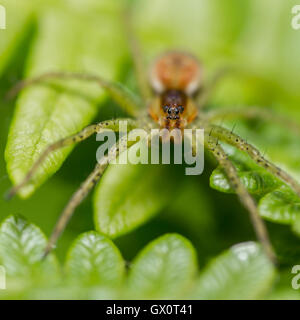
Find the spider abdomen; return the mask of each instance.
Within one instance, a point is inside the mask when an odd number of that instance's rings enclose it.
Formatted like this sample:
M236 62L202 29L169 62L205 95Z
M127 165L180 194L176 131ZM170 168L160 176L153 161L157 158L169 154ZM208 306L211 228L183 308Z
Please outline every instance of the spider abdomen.
M179 90L184 92L189 95L193 94L200 86L201 76L201 70L199 62L197 59L188 53L180 52L172 52L174 51L165 53L156 59L156 60L152 66L150 74L150 78L151 84L153 88L157 93L161 93L166 90L173 89Z

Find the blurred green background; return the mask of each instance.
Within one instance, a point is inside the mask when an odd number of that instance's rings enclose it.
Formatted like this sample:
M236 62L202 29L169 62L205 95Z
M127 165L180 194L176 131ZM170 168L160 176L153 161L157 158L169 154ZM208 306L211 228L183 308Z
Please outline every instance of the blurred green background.
M166 49L183 49L192 53L201 59L205 72L205 78L209 78L218 68L229 65L235 65L242 71L242 75L227 77L218 87L207 108L260 106L269 107L292 117L300 123L300 89L300 32L291 28L291 8L298 2L291 0L184 0L132 0L134 7L133 23L144 53L147 68L155 56ZM84 32L90 41L100 33L105 41L96 48L99 52L100 68L106 69L105 62L109 58L111 65L115 60L117 65L113 72L109 69L106 74L136 91L136 85L132 69L132 63L126 43L126 36L120 22L120 13L125 1L91 0L40 1L36 0L21 1L25 9L20 11L18 0L0 1L7 9L7 30L0 30L0 154L4 154L9 128L14 111L14 101L4 101L5 92L19 79L26 75L35 57L34 51L38 41L48 41L39 34L44 22L53 10L60 11L74 23L82 16L82 20L97 22L83 24ZM209 160L205 162L205 172L200 176L184 176L183 168L165 167L167 174L175 175L178 192L166 207L150 221L129 234L115 240L126 260L130 261L142 247L158 236L168 232L177 232L191 240L197 251L200 269L215 255L233 244L255 238L248 216L234 195L223 194L209 187L209 176L217 164ZM61 169L28 199L24 200L16 198L8 202L0 199L0 220L11 214L20 213L41 228L48 236L65 204L94 166L96 141L93 137L77 146L64 163ZM273 160L282 165L293 174L300 176L300 156L299 139L274 126L267 126L264 122L253 121L246 124L237 125L237 131L261 148ZM90 194L79 207L60 240L56 250L58 257L62 261L71 242L82 232L94 229L92 199ZM293 255L286 254L286 265L300 261L300 255L294 255L294 251L300 253L300 241L291 232L289 227L268 223L275 245L282 254L292 250ZM124 113L106 97L99 107L98 115L94 116L94 121L114 118ZM3 156L0 159L0 195L11 186ZM56 22L67 29L69 20L61 22L59 14ZM116 42L109 39L112 31L118 34ZM59 41L51 50L61 50ZM92 70L101 75L101 70ZM77 50L76 42L72 50Z

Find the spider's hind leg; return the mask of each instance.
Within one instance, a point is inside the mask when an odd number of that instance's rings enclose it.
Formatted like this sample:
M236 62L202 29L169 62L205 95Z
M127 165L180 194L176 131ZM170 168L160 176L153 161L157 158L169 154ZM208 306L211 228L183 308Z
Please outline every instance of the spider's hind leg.
M7 94L8 99L13 97L19 93L22 90L33 85L38 84L51 79L56 80L60 79L67 80L79 80L89 82L93 82L97 84L102 88L105 89L110 96L115 102L119 104L122 109L126 111L129 115L136 116L139 112L140 106L140 102L127 90L119 84L105 80L100 77L96 75L83 73L59 72L48 72L36 77L23 80L17 83Z
M271 244L267 230L263 221L259 214L256 203L243 184L238 176L237 172L234 166L228 158L225 152L218 142L218 140L206 133L205 138L205 146L214 156L217 160L227 176L233 189L235 190L241 202L245 207L249 211L251 220L257 236L261 243L265 252L272 262L276 264L277 260L273 249Z
M135 74L137 80L138 88L142 97L143 101L148 101L151 96L151 89L149 84L145 66L145 62L141 50L140 42L139 42L133 29L133 5L127 7L124 13L124 27L128 41L129 46L133 61Z

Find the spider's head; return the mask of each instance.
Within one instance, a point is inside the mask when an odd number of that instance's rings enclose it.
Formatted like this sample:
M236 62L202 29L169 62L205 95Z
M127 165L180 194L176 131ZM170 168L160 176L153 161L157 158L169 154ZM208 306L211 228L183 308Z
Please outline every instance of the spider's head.
M163 106L163 109L166 115L166 119L173 120L175 120L180 119L180 115L183 111L184 110L183 106L174 107L170 106Z
M166 119L169 120L178 120L185 109L187 101L187 97L183 92L176 90L166 90L161 96L161 104L162 110Z

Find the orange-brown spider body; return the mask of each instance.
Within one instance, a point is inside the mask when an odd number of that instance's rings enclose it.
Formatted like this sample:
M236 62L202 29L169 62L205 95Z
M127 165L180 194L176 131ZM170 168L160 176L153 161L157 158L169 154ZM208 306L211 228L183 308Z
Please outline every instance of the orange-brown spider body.
M189 54L181 52L167 52L159 57L152 66L150 74L150 81L153 89L156 94L155 98L151 102L149 108L149 113L153 120L159 124L161 128L165 128L169 130L176 129L181 129L185 128L187 124L193 121L197 115L197 108L193 100L193 94L199 89L201 78L201 72L200 65L197 59Z

